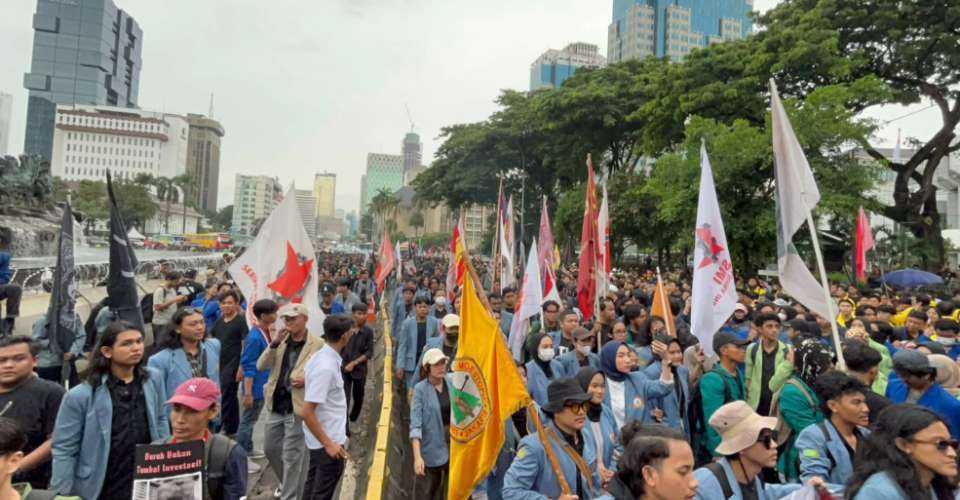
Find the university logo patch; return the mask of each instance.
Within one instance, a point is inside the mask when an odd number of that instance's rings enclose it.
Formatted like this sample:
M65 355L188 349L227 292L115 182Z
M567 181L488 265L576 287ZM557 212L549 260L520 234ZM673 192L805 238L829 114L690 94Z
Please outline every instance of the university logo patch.
M453 364L451 395L451 438L464 443L468 442L476 437L486 428L490 415L489 403L490 399L486 382L478 365L472 358L457 358Z

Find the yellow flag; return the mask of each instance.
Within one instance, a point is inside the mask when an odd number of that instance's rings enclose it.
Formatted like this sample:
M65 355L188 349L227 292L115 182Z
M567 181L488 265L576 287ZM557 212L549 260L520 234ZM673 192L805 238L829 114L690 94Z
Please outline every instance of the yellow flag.
M448 498L452 500L466 500L477 485L486 479L494 467L505 438L504 422L514 413L527 405L531 399L517 369L496 321L481 303L472 278L467 276L464 284L461 311L461 321L458 352L452 368L450 434L451 438Z

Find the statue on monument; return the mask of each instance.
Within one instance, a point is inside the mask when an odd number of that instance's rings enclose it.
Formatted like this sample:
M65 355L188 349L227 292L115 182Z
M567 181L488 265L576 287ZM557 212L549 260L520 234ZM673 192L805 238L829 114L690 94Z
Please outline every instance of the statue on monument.
M53 191L50 163L39 156L32 156L22 155L18 158L11 156L0 157L0 213L33 213L38 215L45 214L54 208Z

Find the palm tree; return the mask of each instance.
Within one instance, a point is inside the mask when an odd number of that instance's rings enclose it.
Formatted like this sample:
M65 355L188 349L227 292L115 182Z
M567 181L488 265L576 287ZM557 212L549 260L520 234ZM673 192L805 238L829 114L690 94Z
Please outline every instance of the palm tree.
M409 223L415 230L415 237L419 238L420 234L420 229L424 227L425 223L423 212L417 211L410 216Z
M371 200L370 205L370 209L373 213L375 217L374 222L378 235L385 226L388 214L394 214L399 204L399 199L395 196L386 188L381 188Z

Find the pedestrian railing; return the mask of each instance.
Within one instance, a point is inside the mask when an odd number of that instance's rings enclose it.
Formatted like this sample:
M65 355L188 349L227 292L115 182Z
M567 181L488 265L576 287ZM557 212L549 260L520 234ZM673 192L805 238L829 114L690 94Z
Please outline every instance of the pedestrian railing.
M385 349L383 371L382 406L376 429L376 437L374 451L368 475L368 482L366 500L382 500L384 493L384 489L387 470L387 459L393 404L393 366L391 328L391 318L387 316L386 300L381 300L380 314L384 319L382 324Z

